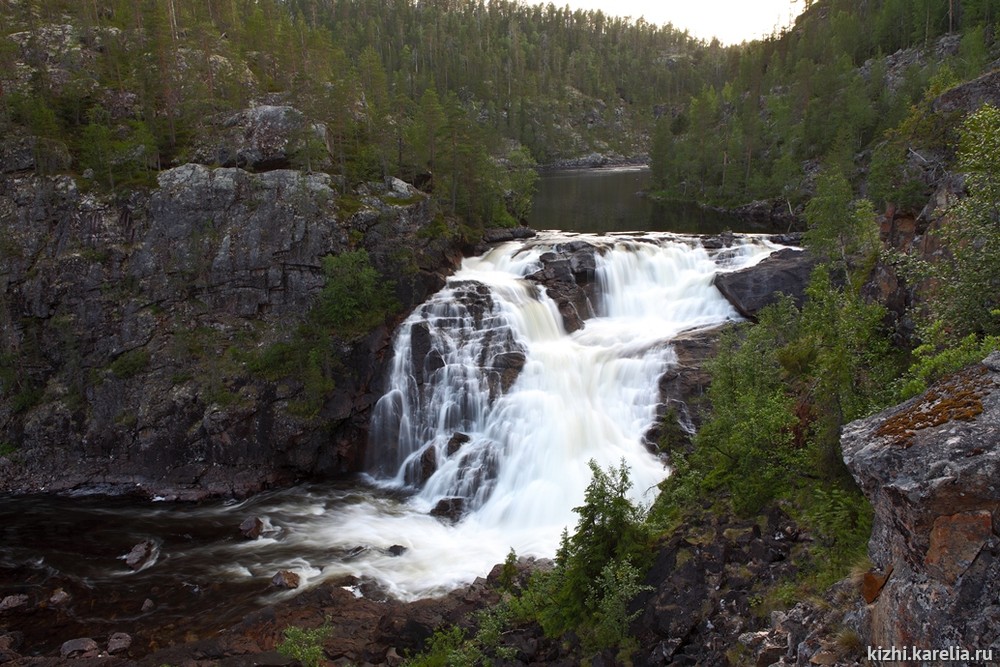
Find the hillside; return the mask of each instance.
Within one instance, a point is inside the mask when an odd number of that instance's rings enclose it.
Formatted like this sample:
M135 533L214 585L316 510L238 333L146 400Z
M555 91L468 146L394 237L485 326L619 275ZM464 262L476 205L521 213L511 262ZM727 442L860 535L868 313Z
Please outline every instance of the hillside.
M752 200L775 200L774 210L800 211L816 190L816 175L824 168L843 170L857 192L870 196L877 208L888 203L922 207L934 188L927 168L914 162L907 148L932 150L939 168L948 164L947 147L956 141L952 129L961 118L943 118L936 124L925 122L927 103L946 89L997 67L998 48L995 24L1000 8L994 0L954 2L899 2L892 0L830 0L813 2L788 32L730 50L718 80L706 80L698 91L657 125L651 151L654 176L663 197L706 201L732 206Z

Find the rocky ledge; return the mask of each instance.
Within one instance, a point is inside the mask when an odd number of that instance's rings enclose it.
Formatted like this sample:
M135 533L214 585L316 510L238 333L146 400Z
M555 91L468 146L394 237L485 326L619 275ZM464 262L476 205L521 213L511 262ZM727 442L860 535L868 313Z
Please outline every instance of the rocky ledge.
M983 362L946 378L915 399L845 427L842 440L845 462L874 507L875 519L869 550L874 569L865 576L864 589L870 605L865 607L870 645L938 649L956 646L972 651L993 649L993 656L1000 655L1000 434L1000 353L994 353Z

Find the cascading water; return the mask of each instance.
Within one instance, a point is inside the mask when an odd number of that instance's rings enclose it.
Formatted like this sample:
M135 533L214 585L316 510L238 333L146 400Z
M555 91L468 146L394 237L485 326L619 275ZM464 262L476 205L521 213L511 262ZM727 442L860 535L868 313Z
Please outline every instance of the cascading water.
M654 421L659 400L657 380L674 358L668 341L679 332L736 318L735 311L710 283L715 272L745 267L767 256L775 246L753 237L741 237L733 247L711 253L695 239L663 234L638 238L582 237L595 247L596 287L592 316L581 330L567 334L558 305L528 276L541 268L543 256L568 238L550 234L529 242L504 244L481 257L468 259L444 288L403 323L396 338L389 388L374 410L370 448L370 471L376 487L406 493L404 500L363 501L318 517L299 538L339 546L365 545L366 551L318 570L314 565L298 567L301 575L314 580L349 574L375 577L394 595L407 599L444 591L484 573L512 548L520 555L553 556L563 528L572 528L590 476L590 459L604 467L624 461L629 468L636 502L651 503L657 483L667 474L664 463L644 446L644 435ZM429 515L441 507L458 522L452 524ZM400 557L388 553L393 544L406 548Z
M198 616L200 625L232 623L260 594L294 596L295 591L274 594L266 585L277 570L293 570L306 586L353 577L374 579L389 594L405 600L442 593L484 574L513 548L519 555L554 556L563 528L572 530L590 478L589 459L604 467L624 461L630 470L635 500L648 504L667 469L642 443L659 407L658 379L675 359L668 341L680 332L737 317L711 283L714 273L745 267L767 256L775 246L757 237L736 237L732 247L707 251L697 239L663 234L600 237L548 234L527 242L502 245L481 257L467 259L443 290L414 312L397 333L389 385L375 412L371 431L369 485L298 487L257 496L241 503L187 508L115 504L113 510L56 505L48 519L35 518L27 523L65 525L66 546L53 550L51 528L45 534L47 554L33 561L8 526L6 544L0 545L0 568L15 569L21 579L56 577L84 597L91 591L158 591L154 622ZM587 267L563 271L589 281L577 312L590 316L581 330L566 333L564 312L532 274L558 272L582 246ZM163 547L156 560L138 573L114 559L147 538ZM250 515L262 518L266 531L256 540L236 540L236 527ZM8 504L8 518L31 514L38 501ZM203 592L225 582L225 603L221 606ZM455 521L430 515L441 503ZM81 541L96 556L79 559ZM118 593L103 596L113 608ZM109 615L109 632L120 610ZM110 538L100 531L114 523Z

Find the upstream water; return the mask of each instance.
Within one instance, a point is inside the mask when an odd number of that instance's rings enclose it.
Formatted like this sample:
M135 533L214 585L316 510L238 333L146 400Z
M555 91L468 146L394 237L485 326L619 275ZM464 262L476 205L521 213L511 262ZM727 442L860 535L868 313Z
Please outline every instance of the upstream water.
M113 631L123 623L161 628L198 621L207 629L229 625L258 604L295 593L276 593L267 585L277 570L294 570L307 588L326 581L372 581L395 598L412 599L442 593L485 574L513 548L519 555L553 556L563 528L572 530L590 475L588 460L606 466L624 461L631 473L634 501L649 504L668 469L642 442L658 406L658 379L675 358L668 341L680 331L715 325L738 316L711 284L714 274L746 267L766 257L775 247L760 237L744 236L731 248L709 251L695 238L662 233L604 236L568 235L549 231L530 241L509 243L466 261L444 289L413 313L397 331L389 389L377 405L372 423L368 474L350 485L300 487L255 497L245 502L174 506L85 499L9 499L0 501L0 574L18 584L0 589L0 596L24 592L44 600L58 584L88 606L70 611L66 624ZM578 332L567 334L556 304L527 276L540 269L542 255L569 241L582 240L597 247L593 315ZM135 543L149 539L157 545L157 560L133 574L120 559ZM262 516L268 529L255 541L242 540L236 527L248 516ZM457 523L429 514L443 500L465 508ZM157 604L151 611L139 609L147 596ZM521 371L501 377L515 359Z

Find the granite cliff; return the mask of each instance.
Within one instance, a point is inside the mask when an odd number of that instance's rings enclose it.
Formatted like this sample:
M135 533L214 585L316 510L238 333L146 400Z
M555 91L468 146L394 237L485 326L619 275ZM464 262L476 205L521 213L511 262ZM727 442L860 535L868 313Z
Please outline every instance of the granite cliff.
M189 498L210 494L243 495L271 485L313 475L351 472L361 465L368 410L374 399L394 320L438 288L461 255L458 241L428 227L434 222L428 197L399 181L366 185L348 195L326 174L265 167L288 164L286 128L258 125L256 140L232 146L252 170L188 163L159 173L156 186L117 196L89 192L87 181L67 175L46 175L36 160L30 137L7 140L0 170L0 213L6 228L0 254L0 336L4 385L0 407L0 492L65 491L78 488ZM259 359L273 344L292 340L327 280L322 267L324 257L365 249L374 268L394 293L399 310L369 331L332 332L324 343L327 381L322 396L306 396L302 375L261 372Z

